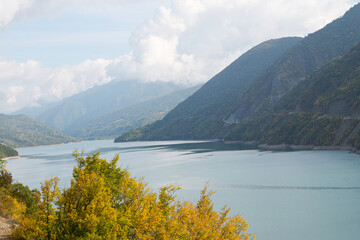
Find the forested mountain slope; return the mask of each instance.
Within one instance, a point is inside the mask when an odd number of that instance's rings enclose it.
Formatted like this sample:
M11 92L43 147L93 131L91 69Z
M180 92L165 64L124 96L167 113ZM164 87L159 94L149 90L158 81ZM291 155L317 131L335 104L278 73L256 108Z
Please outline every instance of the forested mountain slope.
M14 149L0 143L0 160L7 157L18 156L18 152ZM1 164L0 162L0 166L1 168Z
M306 112L321 113L329 116L360 117L360 43L357 46L348 52L345 56L337 58L303 81L302 81L284 96L275 106L275 112L287 111L297 112L295 113Z
M293 87L302 79L303 79L313 72L317 70L332 59L343 55L356 45L360 40L360 3L352 8L342 17L334 21L315 33L310 34L296 45L290 49L259 77L255 79L241 97L240 103L228 119L228 122L238 122L243 119L249 119L257 115L261 115L270 110L272 105L278 101Z
M222 119L234 110L234 106L236 106L238 101L237 96L242 93L248 84L263 71L268 67L288 49L293 46L302 39L298 37L288 37L266 41L256 46L245 53L216 75L194 94L180 104L164 118L167 119L187 116L198 117L207 117L213 115L218 116Z
M0 114L0 142L12 147L18 147L31 146L44 145L66 143L70 142L77 141L75 138L68 136L33 119L27 116L23 115L8 115Z
M286 144L305 145L328 146L339 146L360 149L360 44L359 44L342 57L340 57L327 64L319 70L301 82L290 91L275 105L274 110L271 114L263 115L247 121L243 121L228 129L225 135L225 140L250 140L268 144Z
M222 126L224 117L231 113L237 105L238 96L242 93L248 84L285 52L288 48L293 46L301 40L301 38L293 37L285 38L267 41L260 44L246 52L226 68L215 76L210 80L194 94L181 103L164 118L164 120L157 122L150 127L146 127L147 131L142 134L143 139L181 139L190 138L194 139L201 138L211 138L216 135L218 129Z

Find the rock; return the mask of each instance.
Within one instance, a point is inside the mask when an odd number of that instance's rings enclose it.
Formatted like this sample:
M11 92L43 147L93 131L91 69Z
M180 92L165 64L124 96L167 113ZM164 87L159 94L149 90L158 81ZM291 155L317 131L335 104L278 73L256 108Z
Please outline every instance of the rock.
M0 216L0 240L10 239L11 230L13 225L12 221L8 219L4 218Z

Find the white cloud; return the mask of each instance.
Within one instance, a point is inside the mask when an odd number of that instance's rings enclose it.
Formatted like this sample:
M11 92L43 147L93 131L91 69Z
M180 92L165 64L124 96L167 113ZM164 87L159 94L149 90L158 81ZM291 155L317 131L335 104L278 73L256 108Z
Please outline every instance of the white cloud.
M43 99L50 101L59 100L72 95L86 90L91 87L109 82L112 80L106 73L106 68L111 61L100 59L92 61L88 60L78 65L52 69L42 68L40 63L32 60L25 63L17 63L13 61L8 61L0 60L0 83L1 87L0 92L1 99L0 106L0 111L5 113L12 112L29 105L34 105L38 100Z
M152 18L134 30L130 39L131 52L112 60L99 59L95 60L89 60L77 65L58 68L43 68L39 62L31 60L23 63L12 61L0 60L0 112L11 112L27 105L36 103L39 99L60 99L85 90L95 85L107 83L113 78L124 79L140 79L144 81L169 81L181 84L196 84L207 80L252 46L269 39L287 36L305 35L320 28L335 18L340 16L352 5L346 0L330 0L324 1L302 0L267 0L169 0L169 6L160 6ZM127 0L4 0L0 4L0 27L5 27L13 21L41 15L47 15L51 16L74 6L84 6L88 4L115 4L132 1Z
M0 28L6 27L10 23L17 20L22 20L35 17L42 16L47 16L51 17L55 16L60 13L69 9L76 10L80 12L86 8L90 6L107 6L117 4L121 4L135 2L148 1L150 0L1 0L0 5Z
M126 56L119 57L109 68L109 74L115 77L128 77L137 78L147 81L168 81L186 84L193 84L205 81L222 69L242 53L251 47L265 40L287 36L303 36L320 28L345 12L350 6L347 0L332 0L324 1L302 0L295 1L279 0L264 1L256 0L252 1L244 0L173 0L171 7L161 7L153 18L133 32L130 42L133 51Z
M4 27L8 25L9 23L13 21L16 15L17 14L24 9L28 8L32 5L32 1L26 0L2 0L0 4L0 27Z

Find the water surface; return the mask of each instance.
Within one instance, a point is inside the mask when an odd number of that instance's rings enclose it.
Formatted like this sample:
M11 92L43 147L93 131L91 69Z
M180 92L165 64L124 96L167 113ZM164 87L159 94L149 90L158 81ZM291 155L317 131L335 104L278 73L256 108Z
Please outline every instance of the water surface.
M214 196L215 207L219 209L227 203L234 213L239 213L250 223L250 232L256 233L259 240L290 240L314 239L318 240L355 239L360 235L360 155L342 151L304 151L282 152L261 151L254 149L247 149L240 145L226 145L218 143L173 141L165 142L114 143L108 140L16 149L22 158L9 160L7 166L16 180L38 189L41 181L57 176L61 178L61 186L68 187L75 162L71 153L76 149L85 153L100 152L102 157L109 159L119 152L121 165L128 168L132 175L144 178L151 188L156 189L167 184L174 183L180 184L182 188L178 195L183 199L195 201L199 198L199 192L209 180L210 189L217 191Z

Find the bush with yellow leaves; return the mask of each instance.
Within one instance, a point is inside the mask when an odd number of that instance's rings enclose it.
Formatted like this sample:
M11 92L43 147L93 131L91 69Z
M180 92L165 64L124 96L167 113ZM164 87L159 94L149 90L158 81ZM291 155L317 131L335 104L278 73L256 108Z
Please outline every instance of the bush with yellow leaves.
M201 192L199 201L195 204L190 202L177 200L175 192L180 188L172 185L161 188L159 193L152 192L145 183L130 176L129 172L125 169L118 167L118 154L109 162L99 157L99 153L85 157L81 154L73 152L78 165L74 168L71 185L68 189L60 190L57 177L42 184L41 194L37 198L37 208L30 213L24 214L13 234L14 239L148 239L234 239L245 240L254 238L253 234L247 233L248 223L238 215L229 218L229 209L225 208L220 212L215 211L211 198L212 193L207 191L207 186Z

